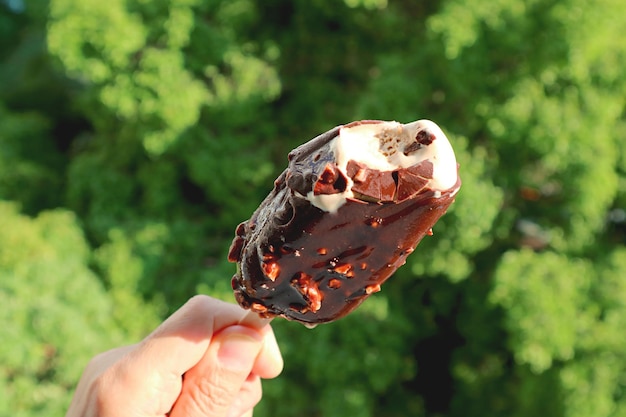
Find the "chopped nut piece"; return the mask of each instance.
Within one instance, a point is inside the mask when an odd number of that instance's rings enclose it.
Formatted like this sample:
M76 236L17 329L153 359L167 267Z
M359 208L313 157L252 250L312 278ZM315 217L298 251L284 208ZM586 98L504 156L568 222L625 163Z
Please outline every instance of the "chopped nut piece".
M339 279L333 278L334 279L330 279L328 283L329 288L336 289L340 288L341 286L341 282Z
M277 262L263 262L262 265L263 271L266 277L272 281L275 281L278 276L280 273L280 268Z
M370 294L378 292L382 289L381 288L380 284L373 284L365 287L365 290L366 294L370 295Z

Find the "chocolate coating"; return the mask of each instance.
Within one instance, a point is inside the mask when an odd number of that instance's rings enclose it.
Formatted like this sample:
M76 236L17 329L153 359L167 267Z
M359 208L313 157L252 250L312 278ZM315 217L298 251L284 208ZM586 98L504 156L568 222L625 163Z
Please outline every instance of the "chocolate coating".
M347 315L371 294L379 291L382 284L405 262L407 257L449 207L461 183L458 177L455 186L443 192L435 192L426 186L434 173L430 161L392 171L377 171L355 161L349 161L345 174L337 169L330 143L339 133L340 127L336 127L290 152L288 168L276 179L274 188L249 219L238 226L229 253L229 260L238 264L237 272L232 279L232 286L237 300L242 307L251 309L264 317L280 316L305 323L314 324L332 321ZM348 183L350 177L354 198L350 198L333 213L325 211L311 204L306 194L334 194L344 192ZM355 123L380 123L376 121L364 121Z

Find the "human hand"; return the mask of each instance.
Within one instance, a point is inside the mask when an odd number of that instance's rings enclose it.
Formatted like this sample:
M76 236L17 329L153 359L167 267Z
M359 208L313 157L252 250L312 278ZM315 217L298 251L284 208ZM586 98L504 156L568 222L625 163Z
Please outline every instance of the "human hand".
M94 357L88 365L78 385L66 417L182 417L251 417L253 408L261 398L261 378L274 378L281 372L283 364L279 349L268 321L249 314L236 305L227 303L205 296L197 296L192 298L139 344L110 350Z

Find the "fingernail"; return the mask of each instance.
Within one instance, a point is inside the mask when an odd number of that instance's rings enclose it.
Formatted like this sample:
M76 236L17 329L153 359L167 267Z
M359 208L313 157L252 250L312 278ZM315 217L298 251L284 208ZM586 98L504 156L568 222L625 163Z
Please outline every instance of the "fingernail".
M262 346L262 339L260 334L256 331L239 326L234 326L231 328L224 330L220 336L220 345L217 355L221 365L227 369L236 370L250 370Z

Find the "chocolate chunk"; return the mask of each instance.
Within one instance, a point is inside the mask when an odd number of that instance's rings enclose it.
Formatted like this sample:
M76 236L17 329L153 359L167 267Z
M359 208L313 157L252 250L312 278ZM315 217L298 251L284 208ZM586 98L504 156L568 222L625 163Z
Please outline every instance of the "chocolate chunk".
M335 194L345 191L347 184L346 176L340 171L334 163L327 163L314 185L313 190L314 194L318 195L321 194Z

